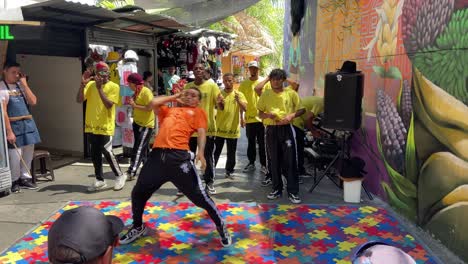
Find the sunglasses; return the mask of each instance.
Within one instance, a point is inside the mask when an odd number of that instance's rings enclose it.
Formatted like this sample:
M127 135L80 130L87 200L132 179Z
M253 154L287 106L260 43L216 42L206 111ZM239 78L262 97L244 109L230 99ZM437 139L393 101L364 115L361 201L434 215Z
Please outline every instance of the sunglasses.
M108 76L109 74L109 72L107 71L100 71L99 70L98 75L104 76Z

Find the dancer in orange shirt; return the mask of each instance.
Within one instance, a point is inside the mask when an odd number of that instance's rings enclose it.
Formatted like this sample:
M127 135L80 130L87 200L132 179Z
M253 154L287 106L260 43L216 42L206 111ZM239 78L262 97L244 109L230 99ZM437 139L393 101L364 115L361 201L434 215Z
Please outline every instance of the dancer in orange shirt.
M127 233L120 240L120 244L127 244L146 234L147 230L142 220L145 205L154 192L158 190L165 182L171 182L196 205L206 210L216 226L221 238L221 244L226 247L232 244L231 237L218 209L203 187L194 164L193 159L201 162L202 171L206 168L206 162L204 156L204 150L206 141L207 119L205 111L198 107L201 99L201 92L197 88L191 87L176 95L156 97L151 103L153 108L158 115L160 125L159 132L155 139L152 152L142 169L132 193L132 202L133 224ZM198 133L197 141L199 150L196 156L189 150L189 140L194 131ZM170 102L177 102L179 106L170 108L165 105Z

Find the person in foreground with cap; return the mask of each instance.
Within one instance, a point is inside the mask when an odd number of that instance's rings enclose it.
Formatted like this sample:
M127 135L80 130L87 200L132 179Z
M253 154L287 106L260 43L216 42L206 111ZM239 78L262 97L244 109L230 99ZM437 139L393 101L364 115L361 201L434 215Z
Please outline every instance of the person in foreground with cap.
M155 116L150 104L153 98L153 95L150 89L144 85L144 81L141 75L137 73L134 73L126 77L130 88L134 93L129 102L133 109L133 132L135 140L131 156L131 162L126 175L127 179L131 180L135 177L140 164L146 162L149 150L149 143L155 123Z
M141 236L146 235L147 229L143 222L143 215L145 206L150 197L166 182L171 182L196 205L206 210L216 226L223 246L229 246L232 242L230 235L218 209L203 187L193 160L201 162L202 171L206 168L206 163L204 153L206 138L206 132L208 125L207 116L204 110L198 107L202 96L201 91L194 87L190 87L178 94L170 96L161 96L153 99L151 105L157 114L160 123L159 132L156 136L154 144L148 160L144 165L132 191L132 203L133 223L128 231L120 240L120 244L129 244ZM189 139L194 132L198 133L197 142L199 151L195 157L189 148ZM177 107L169 107L165 105L170 102L178 103Z
M376 241L372 241L364 244L359 247L356 251L353 256L352 263L355 264L416 264L415 260L410 256L402 250L396 247L387 244L383 242Z
M120 190L124 187L126 179L126 175L122 173L119 165L112 151L112 138L115 128L115 105L118 104L120 88L119 85L109 81L109 68L107 64L103 62L96 63L96 74L91 81L83 79L77 94L77 102L80 103L87 101L85 117L85 131L88 135L88 139L91 146L91 153L92 161L94 166L96 179L92 185L88 187L88 191L95 191L105 189L107 185L103 177L103 168L102 155L104 155L116 177L114 190Z
M113 248L117 245L119 233L123 230L124 225L121 219L115 216L105 215L100 211L93 207L84 206L65 211L52 225L48 233L48 256L50 263L55 264L71 263L92 264L108 264L112 263Z
M246 97L247 103L247 110L241 112L241 126L246 128L246 135L248 139L247 155L249 160L249 162L242 172L255 171L256 151L256 144L258 145L259 151L259 158L261 166L261 173L267 174L264 133L265 133L263 124L258 116L257 104L259 97L254 89L259 82L259 75L258 77L259 67L257 61L252 61L247 64L250 74L250 78L242 82L239 87L239 91Z

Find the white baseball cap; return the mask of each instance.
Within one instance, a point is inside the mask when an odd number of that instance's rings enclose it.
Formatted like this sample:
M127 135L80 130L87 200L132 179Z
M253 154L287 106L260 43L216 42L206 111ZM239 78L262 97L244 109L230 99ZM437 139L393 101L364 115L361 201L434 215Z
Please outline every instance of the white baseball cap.
M188 78L193 79L195 79L195 75L194 75L193 71L189 71L188 74Z
M127 50L124 55L124 58L127 59L133 59L137 61L139 60L139 58L136 52L132 50Z
M249 69L250 67L254 67L259 68L258 62L256 61L250 61L248 64Z

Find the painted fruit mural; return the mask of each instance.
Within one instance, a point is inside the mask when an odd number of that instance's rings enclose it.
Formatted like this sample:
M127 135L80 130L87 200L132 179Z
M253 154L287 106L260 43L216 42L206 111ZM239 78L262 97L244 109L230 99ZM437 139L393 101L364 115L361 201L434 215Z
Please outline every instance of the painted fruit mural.
M300 95L323 94L324 85L322 80L325 73L333 71L340 67L344 60L354 60L365 75L365 94L363 100L365 116L361 129L357 131L352 147L353 153L366 160L366 168L370 176L364 181L374 193L387 200L392 206L427 230L468 263L468 223L465 219L468 212L468 0L376 0L356 1L319 0L308 1L302 28L300 42L293 45L290 33L285 24L285 47L298 46L302 55L298 67L307 71L313 70L314 74L299 72L302 90ZM285 51L285 66L292 63L289 53ZM286 3L286 18L289 11Z

